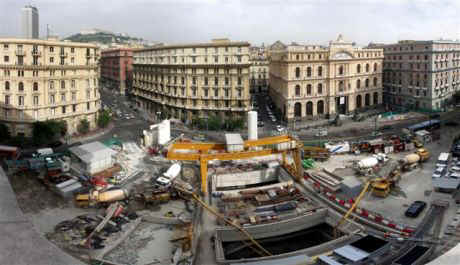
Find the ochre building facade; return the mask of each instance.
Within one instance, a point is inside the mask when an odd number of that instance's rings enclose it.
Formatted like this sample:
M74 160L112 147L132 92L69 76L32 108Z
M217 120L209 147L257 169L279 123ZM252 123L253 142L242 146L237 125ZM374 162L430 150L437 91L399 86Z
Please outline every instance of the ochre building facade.
M217 115L223 119L230 119L245 118L244 113L248 111L250 106L249 83L249 42L233 42L226 39L216 39L209 43L182 45L161 46L134 51L133 76L133 92L136 98L138 106L149 112L156 118L169 117L179 119L186 123L198 118L206 118Z
M0 122L4 123L9 127L11 135L18 135L31 136L34 121L59 120L67 121L68 133L73 134L77 132L77 127L81 119L88 119L91 129L95 128L98 111L100 107L100 95L98 89L99 68L98 64L99 56L99 50L97 46L89 44L53 41L17 39L0 39Z
M270 96L286 121L316 119L338 114L348 114L380 105L382 101L382 71L383 49L367 49L356 47L350 42L345 42L340 35L336 41L331 41L328 47L318 46L289 45L284 49L271 51L270 72Z

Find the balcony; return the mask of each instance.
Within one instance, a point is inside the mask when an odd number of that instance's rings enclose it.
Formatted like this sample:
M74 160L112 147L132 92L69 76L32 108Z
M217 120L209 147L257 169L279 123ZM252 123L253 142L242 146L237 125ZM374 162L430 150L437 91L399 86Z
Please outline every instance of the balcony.
M15 54L18 56L24 56L25 54L24 50L19 50L19 49L15 51Z

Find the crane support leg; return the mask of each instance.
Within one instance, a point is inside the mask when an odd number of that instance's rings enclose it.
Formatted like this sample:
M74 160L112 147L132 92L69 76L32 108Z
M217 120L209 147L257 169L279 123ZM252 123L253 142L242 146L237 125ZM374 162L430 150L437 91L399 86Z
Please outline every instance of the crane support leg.
M207 194L207 189L208 185L207 180L207 162L209 162L205 159L201 159L200 161L200 165L201 181L201 189L203 193L203 194Z

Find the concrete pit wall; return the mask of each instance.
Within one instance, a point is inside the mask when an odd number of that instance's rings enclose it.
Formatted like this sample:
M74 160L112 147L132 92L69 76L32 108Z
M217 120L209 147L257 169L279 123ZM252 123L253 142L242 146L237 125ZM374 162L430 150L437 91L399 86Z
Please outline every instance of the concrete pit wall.
M281 178L284 179L284 177L281 177L280 170L280 166L275 168L270 168L262 170L258 170L247 172L226 174L214 175L212 179L212 191L216 191L220 188L231 187L235 187L235 189L241 188L242 186L247 185L269 182L277 180Z
M229 227L220 227L216 229L216 233L215 250L217 263L222 264L229 264L239 262L246 262L267 260L271 260L304 254L311 257L327 252L355 241L362 237L357 233L363 228L355 223L350 223L341 227L341 231L348 235L346 235L316 246L300 250L267 257L254 258L234 260L226 260L224 255L223 242L241 240L248 240L241 233ZM306 229L324 223L335 226L341 217L337 214L329 211L325 208L309 214L295 218L281 221L281 222L243 227L256 239L283 235Z

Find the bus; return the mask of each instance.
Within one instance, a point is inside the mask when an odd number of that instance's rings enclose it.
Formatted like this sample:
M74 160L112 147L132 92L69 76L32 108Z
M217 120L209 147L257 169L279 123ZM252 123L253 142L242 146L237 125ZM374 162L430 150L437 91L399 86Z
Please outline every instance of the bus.
M441 124L440 120L434 119L432 120L430 120L419 123L408 127L407 129L413 133L420 130L428 130L428 131L440 129L441 125Z

